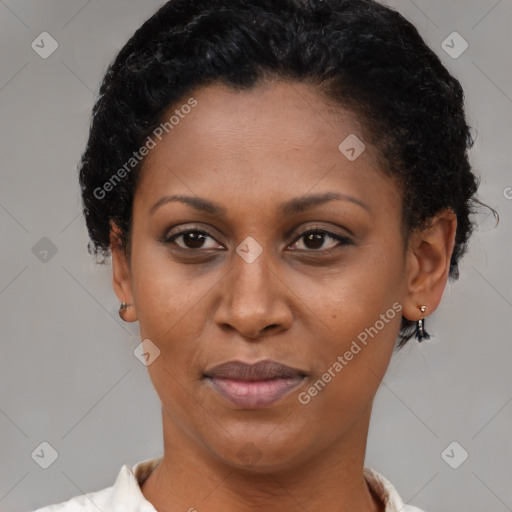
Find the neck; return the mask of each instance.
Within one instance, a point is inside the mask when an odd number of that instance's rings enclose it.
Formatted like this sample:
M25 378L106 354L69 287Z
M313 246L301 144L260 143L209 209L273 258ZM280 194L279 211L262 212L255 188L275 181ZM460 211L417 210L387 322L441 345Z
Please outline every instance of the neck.
M325 450L288 467L277 470L269 469L261 470L236 468L220 461L195 440L178 428L166 411L162 410L164 433L164 452L162 462L141 486L143 495L160 512L194 511L223 512L275 512L285 510L321 510L325 512L338 512L344 510L367 512L384 512L384 507L372 493L363 475L363 468L371 406L349 430Z

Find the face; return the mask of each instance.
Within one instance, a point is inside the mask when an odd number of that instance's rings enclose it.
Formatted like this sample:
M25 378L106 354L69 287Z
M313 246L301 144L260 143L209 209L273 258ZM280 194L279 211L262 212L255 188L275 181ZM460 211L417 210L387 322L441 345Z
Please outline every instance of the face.
M349 136L365 140L360 124L348 112L329 104L310 84L275 82L240 93L218 84L193 91L196 104L147 155L134 201L131 257L122 297L131 303L140 325L141 339L149 339L161 353L147 368L163 407L164 420L175 437L231 465L241 466L249 458L258 459L258 468L287 468L355 436L363 418L367 418L377 389L387 367L400 326L401 306L407 292L407 259L400 230L402 201L400 191L392 179L382 174L370 145L355 159L349 143L344 153L338 146ZM238 374L210 376L214 367L232 360L249 364L269 359L298 371L273 375L271 380L248 383ZM190 200L170 200L171 196L187 196Z

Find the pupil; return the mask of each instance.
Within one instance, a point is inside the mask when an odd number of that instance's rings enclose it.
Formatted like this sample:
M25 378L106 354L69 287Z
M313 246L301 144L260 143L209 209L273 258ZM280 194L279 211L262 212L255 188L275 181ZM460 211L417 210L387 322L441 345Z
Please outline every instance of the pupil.
M189 232L191 233L187 233L184 235L184 239L185 245L186 245L190 248L201 248L202 244L204 241L204 235L200 234L201 233Z
M324 235L320 233L311 233L305 236L305 243L306 247L311 248L320 248L323 244L323 237ZM313 246L311 246L307 243L308 241L313 242Z

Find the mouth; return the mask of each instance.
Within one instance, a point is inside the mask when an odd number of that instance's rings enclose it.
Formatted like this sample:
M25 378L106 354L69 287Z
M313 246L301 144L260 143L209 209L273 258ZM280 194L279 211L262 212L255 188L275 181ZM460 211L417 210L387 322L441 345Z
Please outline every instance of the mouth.
M308 375L305 371L287 366L272 360L264 360L254 364L249 364L238 361L230 361L217 366L202 375L211 384L213 389L232 402L235 406L245 409L253 409L266 407L276 402L299 386Z

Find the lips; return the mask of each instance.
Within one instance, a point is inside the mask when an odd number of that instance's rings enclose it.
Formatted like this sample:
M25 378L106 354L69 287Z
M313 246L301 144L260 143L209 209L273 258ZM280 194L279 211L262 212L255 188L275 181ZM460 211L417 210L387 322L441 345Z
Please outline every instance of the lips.
M272 360L264 360L253 364L247 364L240 361L230 361L217 366L204 374L208 377L250 381L257 381L281 378L293 378L299 376L303 377L307 375L304 371L282 364Z
M249 364L238 361L230 361L217 366L205 373L204 377L212 384L213 389L229 400L239 408L250 409L266 407L277 401L300 385L307 375L305 371L270 360L264 360L253 364Z

